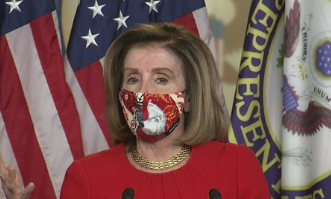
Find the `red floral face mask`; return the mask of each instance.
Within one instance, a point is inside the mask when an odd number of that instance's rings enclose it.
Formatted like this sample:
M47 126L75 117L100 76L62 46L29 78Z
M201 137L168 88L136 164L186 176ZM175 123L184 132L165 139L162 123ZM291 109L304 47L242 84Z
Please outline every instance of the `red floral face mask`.
M159 141L167 136L175 129L179 122L182 113L184 108L184 98L182 92L171 94L158 94L136 93L124 89L120 89L119 96L120 102L123 108L123 113L126 121L129 127L135 136L139 139L149 142L153 143Z

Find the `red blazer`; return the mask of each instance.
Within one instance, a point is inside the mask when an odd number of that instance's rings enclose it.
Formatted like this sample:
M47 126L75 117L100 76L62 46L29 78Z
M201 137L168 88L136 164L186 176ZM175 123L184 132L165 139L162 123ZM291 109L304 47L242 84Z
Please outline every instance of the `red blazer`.
M252 152L245 146L240 146L215 142L211 142L193 147L188 162L182 167L174 171L158 174L147 173L139 170L132 166L127 158L123 144L102 152L89 156L77 161L74 161L67 171L61 191L61 199L121 199L123 193L127 188L131 188L134 192L134 199L177 199L181 198L190 199L200 198L201 199L208 199L210 190L217 189L224 199L240 198L245 199L271 199L268 187L259 162Z

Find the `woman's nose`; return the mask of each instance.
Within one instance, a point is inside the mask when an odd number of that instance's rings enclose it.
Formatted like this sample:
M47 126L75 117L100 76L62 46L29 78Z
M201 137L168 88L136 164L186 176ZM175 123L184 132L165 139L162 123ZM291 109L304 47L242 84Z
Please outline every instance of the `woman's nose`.
M150 83L147 82L149 81L146 81L142 80L140 88L140 91L138 92L145 93L149 93L150 91Z
M144 93L155 94L161 91L158 91L158 87L156 83L150 80L148 81L147 79L146 81L142 81L140 87L140 91L138 92Z

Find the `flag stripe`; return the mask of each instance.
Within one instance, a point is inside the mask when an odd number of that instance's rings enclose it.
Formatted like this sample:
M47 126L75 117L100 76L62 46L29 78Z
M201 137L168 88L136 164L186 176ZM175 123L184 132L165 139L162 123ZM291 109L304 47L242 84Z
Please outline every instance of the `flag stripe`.
M65 66L66 80L68 83L75 100L77 109L79 113L80 117L82 139L83 141L84 154L87 155L103 150L110 148L107 142L106 142L104 134L93 113L91 109L75 75L68 61L67 57L65 57Z
M58 39L57 38L58 44L59 49L60 47L60 52L62 56L62 65L64 65L63 58L64 47L63 42L63 38L62 36L60 27L59 27L61 23L60 22L60 17L56 14L58 14L58 10L54 11L56 12L52 12L52 13L54 28L55 31ZM63 68L62 70L64 71Z
M30 23L35 43L47 83L51 92L50 92L53 99L63 127L70 146L71 151L74 159L82 158L84 156L80 131L80 124L79 117L72 94L65 80L63 60L60 53L59 42L55 42L54 39L58 41L53 19L53 15L46 15Z
M105 114L105 93L103 79L103 69L101 63L98 61L80 70L75 72L76 77L84 94L89 105L102 131L107 142L111 147L111 139L106 127Z
M7 34L9 46L12 51L12 55L23 87L23 91L28 105L38 142L42 151L54 189L56 193L59 193L66 169L70 165L73 160L66 136L64 131L48 85L45 76L49 71L44 71L40 62L43 58L38 56L38 52L35 45L33 36L29 25L26 25L11 33ZM25 55L25 49L29 49L29 55ZM59 148L59 143L62 146ZM53 67L57 67L54 64Z
M10 141L16 162L22 176L25 185L32 180L35 183L36 187L34 194L41 198L47 198L51 199L56 197L50 181L44 159L40 149L38 141L34 133L34 128L25 99L20 80L18 76L15 64L5 36L2 36L0 40L0 54L7 59L1 59L0 80L1 80L0 89L0 107L9 141ZM7 164L12 166L13 162L8 161ZM38 175L36 175L35 171L38 171ZM6 133L3 130L2 133Z
M10 163L10 166L12 166L16 168L18 168L17 162L16 161L14 152L13 152L11 144L7 133L3 117L2 118L1 106L0 104L0 132L3 132L1 133L0 134L0 144L1 148L6 149L2 151L1 155L3 159ZM23 187L23 181L22 176L19 176L19 185L22 189ZM0 189L0 198L5 198L4 194L2 189ZM2 96L0 92L0 97ZM1 85L0 88L1 90ZM1 73L1 69L0 71ZM1 79L1 75L0 77Z
M211 30L209 27L209 21L207 12L206 7L203 7L197 10L192 13L197 27L198 33L201 39L208 45L212 52L214 56L215 60L217 60L218 55L217 57L216 43L211 31Z
M188 14L184 16L173 21L170 22L176 24L183 26L187 29L189 30L198 36L200 36L199 33L196 22L195 21L194 17L192 13Z

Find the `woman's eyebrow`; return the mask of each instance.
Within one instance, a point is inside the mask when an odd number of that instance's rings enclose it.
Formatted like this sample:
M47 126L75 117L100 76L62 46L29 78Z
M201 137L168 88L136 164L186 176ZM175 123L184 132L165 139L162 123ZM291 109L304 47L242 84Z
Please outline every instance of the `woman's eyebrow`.
M136 72L139 70L136 68L131 68L129 67L124 69L124 73L127 72Z
M156 68L152 69L152 72L163 72L174 73L174 71L166 67L161 67L163 68Z

